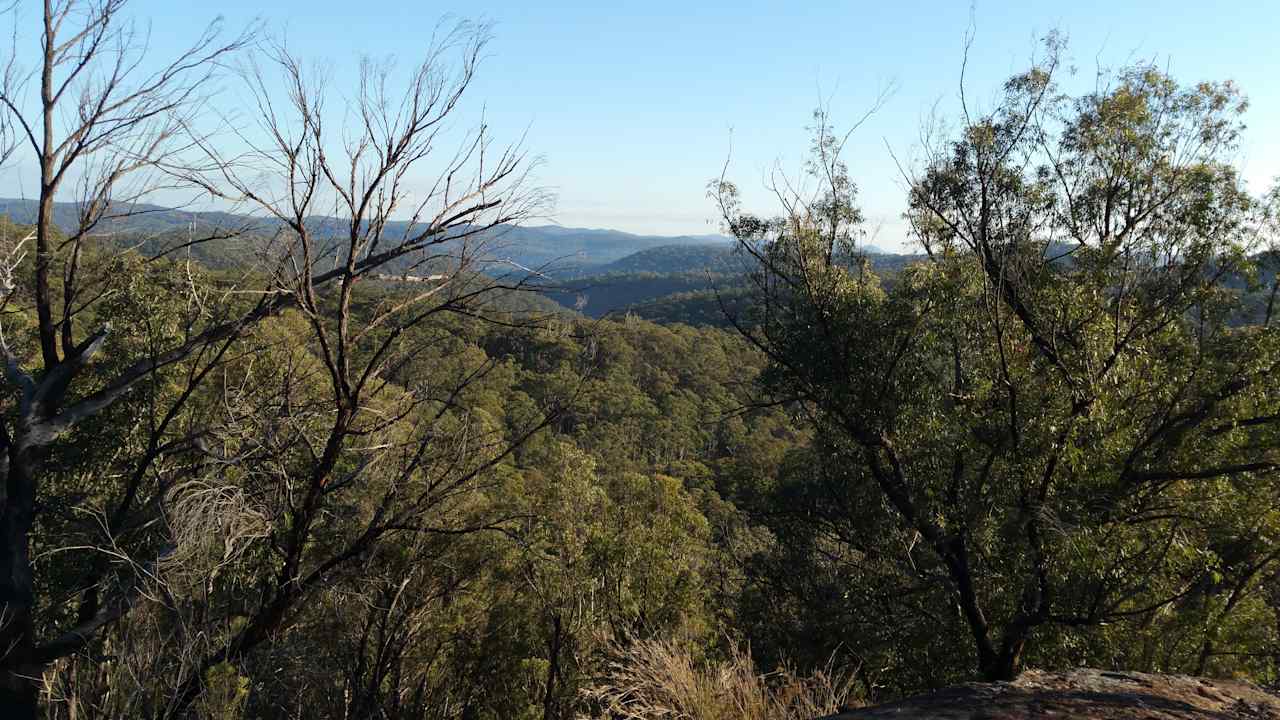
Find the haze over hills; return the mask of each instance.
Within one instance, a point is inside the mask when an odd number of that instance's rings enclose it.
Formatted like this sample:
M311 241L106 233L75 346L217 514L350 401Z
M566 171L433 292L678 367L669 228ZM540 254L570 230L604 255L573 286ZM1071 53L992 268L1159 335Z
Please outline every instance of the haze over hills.
M728 247L729 239L718 235L696 235L674 236L645 235L605 229L572 228L553 225L540 226L514 226L503 228L497 245L501 247L502 257L529 268L550 267L565 273L577 273L616 261L640 250L665 246L687 246L708 245ZM160 236L213 229L241 229L251 233L268 234L276 230L281 223L273 218L217 211L197 212L160 206L131 205L128 216L112 220L102 228L102 232L144 236ZM35 200L0 198L0 215L8 215L12 221L22 224L34 223L38 212ZM54 205L54 221L60 228L74 227L78 217L78 203L61 202ZM336 231L341 221L331 217L316 216L312 221L319 232L330 226ZM387 233L393 236L409 231L412 225L405 220L388 224Z
M739 309L745 298L743 276L753 263L729 238L717 235L662 236L637 234L614 230L544 226L505 226L493 244L493 272L504 273L523 268L541 273L551 286L546 297L564 307L596 318L625 312L663 323L680 322L697 325L726 325L725 310ZM260 237L274 232L281 225L276 219L219 211L197 212L154 205L134 205L124 217L104 223L98 230L102 235L119 235L122 242L150 256L183 244L190 231L233 230ZM195 245L191 256L210 267L232 267L251 260L253 254L238 238ZM888 253L873 245L862 249L877 272L891 278L921 255ZM0 197L0 214L22 225L36 220L35 201ZM55 203L54 219L61 228L75 226L79 212L76 203ZM341 228L338 218L318 216L312 219L318 232L336 236ZM409 222L391 222L386 231L393 237L413 230ZM1049 252L1070 261L1068 248L1054 247ZM418 273L423 270L391 265L388 271Z
M714 235L658 236L603 229L573 228L549 225L505 227L494 243L494 258L539 272L563 288L549 294L557 303L595 317L648 305L669 298L677 304L662 303L655 317L674 319L716 316L713 287L737 287L750 262L726 236ZM150 256L184 244L190 232L206 232L217 229L262 236L275 232L281 223L273 218L218 211L198 212L155 205L131 205L127 214L99 225L99 234L120 236L123 242ZM228 268L251 260L253 252L238 238L202 243L191 248L192 257L213 268ZM37 207L33 200L0 197L0 216L6 215L15 223L28 224L36 221ZM54 204L54 222L64 229L74 227L78 219L78 204L67 202ZM881 254L878 248L868 247L878 267L897 268L912 256ZM340 220L319 215L312 220L319 232L338 235ZM410 222L392 222L386 230L392 237L412 230ZM509 272L512 266L504 262L493 266L495 272ZM387 268L394 273L407 271L393 263ZM685 306L697 308L686 313Z
M547 296L563 306L593 317L628 311L663 322L685 322L693 324L722 324L726 321L720 305L725 296L740 301L744 275L752 261L730 239L719 235L658 236L637 234L614 230L546 226L508 226L494 231L501 234L493 243L494 272L510 272L513 265L541 273L555 286ZM119 236L121 243L152 256L183 245L191 232L236 231L246 237L271 235L282 225L274 218L218 211L198 212L155 205L133 205L119 218L103 222L95 232L107 236ZM193 245L192 257L213 268L228 268L251 260L253 252L240 237ZM36 222L37 206L34 200L0 198L0 214L22 225ZM885 253L873 245L864 249L878 271L894 273L919 256ZM54 203L54 221L65 230L76 225L79 217L77 203ZM318 233L337 236L344 226L338 218L318 216L311 220ZM387 233L394 237L414 230L408 221L398 221L388 225ZM392 263L387 266L391 272L422 272Z

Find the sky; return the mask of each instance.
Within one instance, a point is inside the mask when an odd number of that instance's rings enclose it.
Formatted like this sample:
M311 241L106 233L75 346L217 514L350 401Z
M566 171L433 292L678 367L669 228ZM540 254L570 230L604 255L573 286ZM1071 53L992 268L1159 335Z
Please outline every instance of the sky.
M1182 81L1233 79L1252 101L1238 161L1252 190L1261 191L1280 173L1280 153L1273 138L1280 125L1280 41L1280 5L1274 0L1242 0L1207 3L1197 0L1023 0L849 2L610 2L490 0L378 0L364 3L347 0L215 0L207 4L164 0L134 0L133 12L152 23L155 53L174 47L217 13L232 27L260 18L272 32L285 34L292 49L329 67L335 86L351 81L360 56L393 57L406 68L420 57L431 31L444 16L491 21L494 37L458 122L476 122L481 111L497 137L516 138L527 132L526 147L543 158L536 179L558 196L554 211L540 222L668 235L718 232L715 209L705 194L706 183L729 161L728 176L741 186L747 206L765 214L775 208L763 181L775 167L794 175L806 151L813 108L826 104L838 129L860 117L888 87L893 93L851 139L845 153L878 246L905 248L904 189L893 156L909 162L918 149L921 124L932 113L955 118L966 31L972 21L974 36L966 78L970 99L992 100L1003 78L1026 67L1040 35L1055 28L1069 37L1069 59L1091 85L1094 66L1117 66L1133 60L1157 60Z

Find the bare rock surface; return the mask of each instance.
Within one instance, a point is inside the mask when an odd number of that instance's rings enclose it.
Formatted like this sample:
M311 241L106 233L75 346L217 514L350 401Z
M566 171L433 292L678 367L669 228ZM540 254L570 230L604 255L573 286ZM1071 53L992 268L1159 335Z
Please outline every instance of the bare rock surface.
M1280 720L1280 698L1250 683L1182 676L1080 669L1060 672L1028 670L1011 682L961 685L883 705L843 712L823 720L1009 720L1031 718L1094 718L1106 720Z

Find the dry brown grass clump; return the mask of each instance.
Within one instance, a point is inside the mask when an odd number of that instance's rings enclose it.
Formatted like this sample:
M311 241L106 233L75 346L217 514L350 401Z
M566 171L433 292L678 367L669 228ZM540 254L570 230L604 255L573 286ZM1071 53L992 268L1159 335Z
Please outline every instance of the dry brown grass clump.
M756 670L749 651L732 644L728 660L721 662L700 662L686 649L671 640L646 640L618 648L603 677L585 692L588 706L595 708L591 717L618 720L806 720L834 713L849 706L853 693L854 675L828 667L808 677L800 677L787 668L761 675Z

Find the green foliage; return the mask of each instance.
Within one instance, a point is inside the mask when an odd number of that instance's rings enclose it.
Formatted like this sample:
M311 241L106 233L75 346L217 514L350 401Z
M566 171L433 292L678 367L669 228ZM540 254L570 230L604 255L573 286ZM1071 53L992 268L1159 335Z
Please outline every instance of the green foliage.
M236 720L242 716L244 705L249 695L249 680L238 674L235 667L229 663L223 662L209 669L205 675L205 690L197 704L197 712L201 720Z
M421 511L439 535L400 534L352 571L336 573L269 644L203 671L197 709L210 717L285 717L303 707L326 716L462 711L469 717L570 717L579 709L580 691L606 661L606 647L621 637L683 637L710 647L725 627L737 577L727 571L716 522L733 521L737 513L718 496L769 467L761 448L790 446L799 436L778 409L738 413L761 360L739 337L714 329L666 328L635 320L591 323L553 315L541 326L515 328L442 314L397 338L411 353L385 376L389 384L368 402L371 417L402 418L373 435L383 444L474 437L467 466L484 459L485 448L513 442L538 424L546 403L565 402L554 426L536 435L484 473L436 497L433 488L452 479L450 445L426 469L404 477L365 468L361 484L334 488L311 530L310 552L320 556L341 551L391 497L434 497ZM257 325L243 342L250 350L224 359L216 376L158 436L182 439L200 427L199 453L171 455L151 467L158 477L211 457L257 459L215 464L198 480L166 485L137 501L164 507L164 521L127 538L145 548L177 539L138 608L91 646L97 654L116 648L128 658L118 674L95 675L87 665L59 669L56 683L70 697L123 714L153 712L194 670L185 663L245 631L244 616L271 584L277 538L288 531L294 478L312 468L316 444L298 438L323 438L331 422L331 393L307 315L292 311ZM105 523L155 429L150 408L183 391L192 368L180 364L71 436L46 489L38 537L51 543L104 544ZM182 289L218 281L184 266L125 257L99 310L129 322L111 340L109 361L93 370L108 378L116 365L133 363L198 307ZM47 597L59 598L96 569L94 555L56 552L43 561ZM376 315L411 290L389 284L367 288L353 303L358 317ZM359 446L339 454L336 477L363 471ZM367 352L389 336L373 327L352 352ZM64 602L47 615L66 622L75 605ZM127 677L164 678L141 686Z

